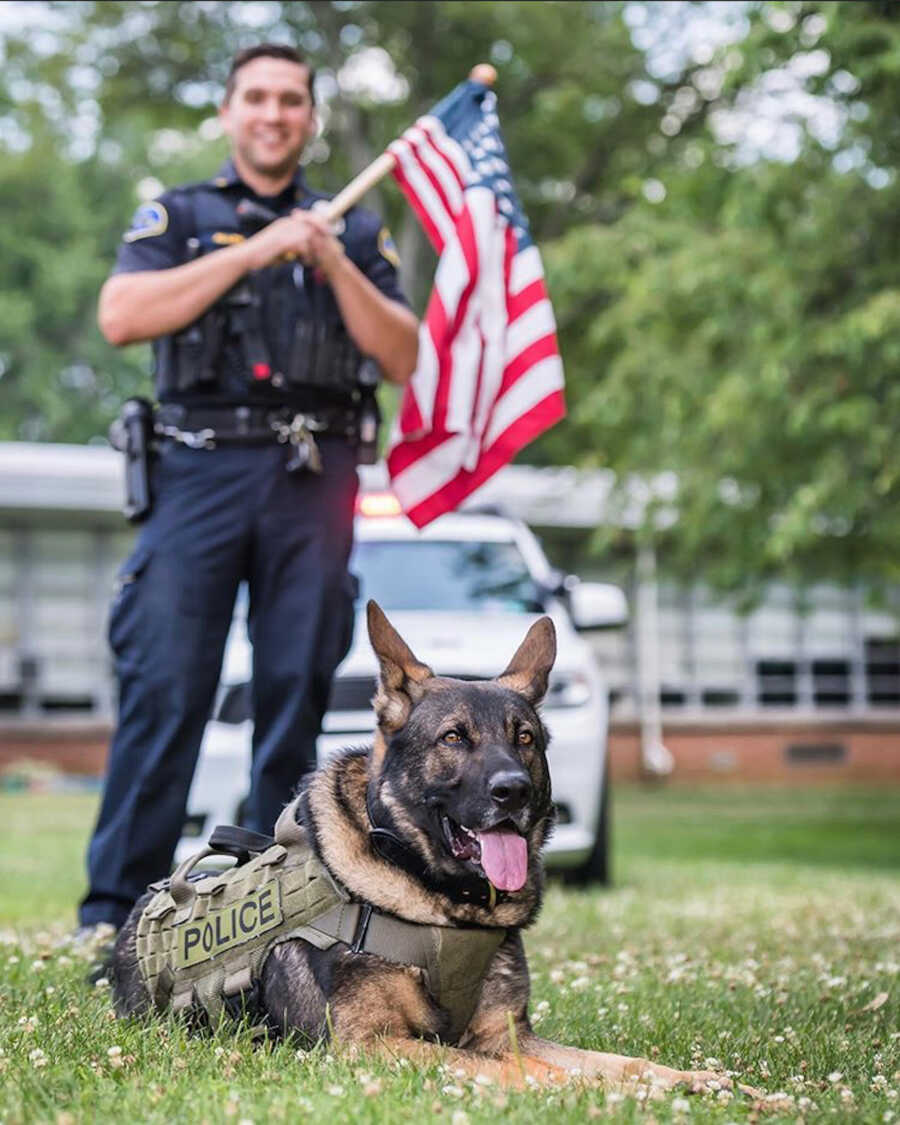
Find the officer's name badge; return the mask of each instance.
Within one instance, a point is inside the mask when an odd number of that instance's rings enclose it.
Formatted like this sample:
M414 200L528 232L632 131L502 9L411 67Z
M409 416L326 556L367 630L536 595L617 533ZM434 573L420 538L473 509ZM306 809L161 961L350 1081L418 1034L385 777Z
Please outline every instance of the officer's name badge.
M123 236L124 241L130 243L146 237L159 235L165 232L168 226L168 216L165 206L158 202L152 202L141 205L135 213L130 228Z
M228 950L272 929L281 923L283 916L280 898L280 885L277 880L272 880L235 902L209 912L206 917L187 920L178 927L177 958L178 967L185 968L207 961Z
M230 232L216 231L211 236L211 240L213 244L223 246L233 245L245 241L245 235L235 232Z

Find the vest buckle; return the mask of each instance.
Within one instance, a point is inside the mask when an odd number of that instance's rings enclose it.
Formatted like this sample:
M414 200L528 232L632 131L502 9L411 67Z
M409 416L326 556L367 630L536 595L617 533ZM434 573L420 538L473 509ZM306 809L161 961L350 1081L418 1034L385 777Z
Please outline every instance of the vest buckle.
M363 952L363 948L372 914L374 908L369 904L364 904L361 909L353 942L349 950L355 954Z

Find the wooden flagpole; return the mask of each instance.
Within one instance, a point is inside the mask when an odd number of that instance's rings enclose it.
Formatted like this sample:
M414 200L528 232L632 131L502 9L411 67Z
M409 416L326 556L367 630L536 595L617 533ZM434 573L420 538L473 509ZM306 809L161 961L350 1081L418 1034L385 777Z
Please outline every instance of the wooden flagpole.
M392 153L384 152L362 171L336 196L321 210L329 220L336 220L359 201L371 188L392 171L396 161ZM493 86L497 76L496 70L491 64L482 63L476 65L469 74L469 78L486 86Z

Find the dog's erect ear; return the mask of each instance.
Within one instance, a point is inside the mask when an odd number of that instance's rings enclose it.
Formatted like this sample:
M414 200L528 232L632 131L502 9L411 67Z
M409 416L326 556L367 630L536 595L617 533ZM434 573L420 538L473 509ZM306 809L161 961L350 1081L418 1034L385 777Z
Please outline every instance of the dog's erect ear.
M379 724L384 729L391 731L400 729L406 722L413 704L421 697L424 682L434 676L432 670L417 659L375 602L370 600L367 605L367 621L370 640L380 665L380 677L374 705Z
M556 633L552 620L545 616L533 624L506 669L497 679L498 683L522 695L534 705L539 703L547 691L549 674L556 656Z

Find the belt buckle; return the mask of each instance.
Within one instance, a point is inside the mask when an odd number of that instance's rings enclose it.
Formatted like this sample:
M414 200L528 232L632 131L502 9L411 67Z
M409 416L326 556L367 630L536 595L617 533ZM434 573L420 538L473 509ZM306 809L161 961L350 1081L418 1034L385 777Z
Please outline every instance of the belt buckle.
M207 427L198 431L190 431L182 430L174 425L161 425L157 424L154 428L155 432L161 436L170 438L176 442L194 449L205 449L210 450L215 448L216 430Z

